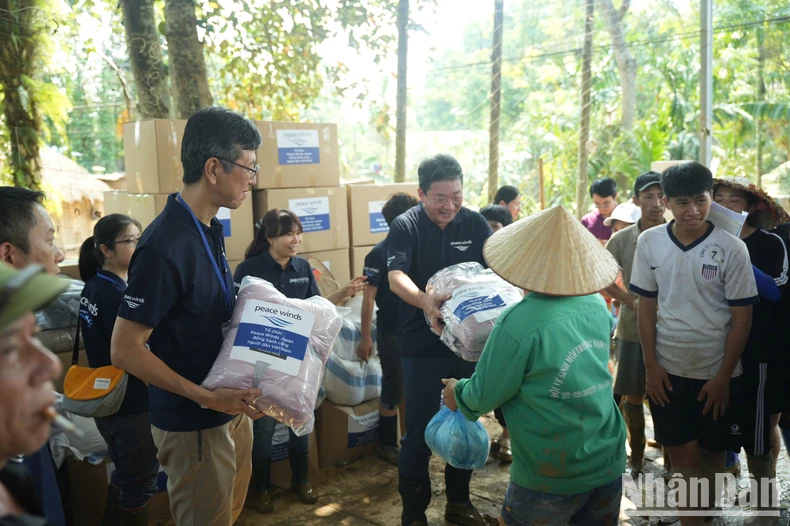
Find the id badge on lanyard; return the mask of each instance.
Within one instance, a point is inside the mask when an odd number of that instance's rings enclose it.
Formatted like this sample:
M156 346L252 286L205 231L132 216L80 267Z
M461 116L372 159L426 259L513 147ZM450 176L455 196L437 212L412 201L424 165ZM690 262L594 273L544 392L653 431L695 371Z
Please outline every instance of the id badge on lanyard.
M193 220L202 240L206 253L212 265L213 269L222 289L226 314L231 315L233 308L229 285L227 279L223 275L215 258L214 253L209 244L203 229L200 223L188 205L178 192L176 199L186 208ZM223 269L227 272L228 266L224 251L221 253ZM223 324L223 338L226 334L229 327L229 321Z

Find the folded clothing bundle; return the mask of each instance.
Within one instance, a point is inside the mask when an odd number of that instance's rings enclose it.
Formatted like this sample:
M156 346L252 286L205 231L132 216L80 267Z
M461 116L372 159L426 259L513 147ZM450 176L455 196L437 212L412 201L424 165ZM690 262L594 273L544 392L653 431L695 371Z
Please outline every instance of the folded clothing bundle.
M342 326L342 318L333 304L320 296L304 300L287 298L266 281L248 276L242 282L229 329L220 352L202 386L211 390L222 388L246 389L258 387L263 393L253 402L258 409L290 427L298 437L313 431L315 410L324 367Z
M445 325L439 337L455 354L468 361L478 361L489 336L494 327L499 316L510 306L521 301L522 295L518 289L476 262L467 262L450 266L437 272L427 281L426 292L453 296L440 307Z

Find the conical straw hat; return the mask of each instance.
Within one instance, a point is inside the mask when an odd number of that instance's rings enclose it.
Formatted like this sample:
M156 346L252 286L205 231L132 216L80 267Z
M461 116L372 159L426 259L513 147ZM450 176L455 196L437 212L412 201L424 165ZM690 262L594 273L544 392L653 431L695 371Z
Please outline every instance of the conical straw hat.
M557 206L520 220L493 234L487 241L483 250L485 261L496 274L512 284L527 291L559 296L580 296L600 291L613 283L621 270L615 259L585 227L561 206Z
M734 177L721 177L713 179L714 186L713 193L715 196L716 186L721 185L729 186L738 190L750 193L765 204L761 205L759 203L757 209L749 215L750 223L756 227L767 230L771 230L778 224L790 222L790 218L782 206L762 189L758 187L748 179L744 177L732 176Z

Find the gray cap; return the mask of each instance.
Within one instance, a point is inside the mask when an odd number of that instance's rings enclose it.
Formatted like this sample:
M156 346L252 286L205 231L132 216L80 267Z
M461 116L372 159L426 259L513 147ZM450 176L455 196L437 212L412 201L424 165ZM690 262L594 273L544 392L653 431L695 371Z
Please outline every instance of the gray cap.
M634 184L634 195L638 194L638 192L643 191L650 186L656 184L660 184L661 175L654 171L648 171L638 176Z

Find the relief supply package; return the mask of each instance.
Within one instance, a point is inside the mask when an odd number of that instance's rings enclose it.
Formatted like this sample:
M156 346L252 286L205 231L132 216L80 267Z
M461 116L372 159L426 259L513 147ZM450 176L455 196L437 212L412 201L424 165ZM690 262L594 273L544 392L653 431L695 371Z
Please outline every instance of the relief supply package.
M238 389L259 388L263 392L254 402L258 409L288 426L300 437L313 431L315 409L320 387L323 370L342 325L342 317L328 300L318 297L302 300L286 298L267 281L247 276L242 282L228 333L214 365L202 384L206 389L231 388Z
M452 411L443 405L428 424L425 431L425 440L431 451L453 467L467 470L480 469L484 467L489 454L490 446L490 439L484 427L479 421L471 422L459 411Z
M373 353L366 363L358 357L356 350L361 340L361 307L362 297L351 299L347 307L339 307L338 311L343 315L343 325L328 361L322 383L328 400L338 405L353 406L378 398L381 393L382 371L376 347L375 314L372 323Z
M441 270L429 279L426 288L426 292L453 296L441 305L441 310L445 324L440 338L451 350L466 361L478 361L488 338L495 325L498 318L508 307L520 301L522 296L518 289L505 281L491 271L474 262L467 262L454 265Z

